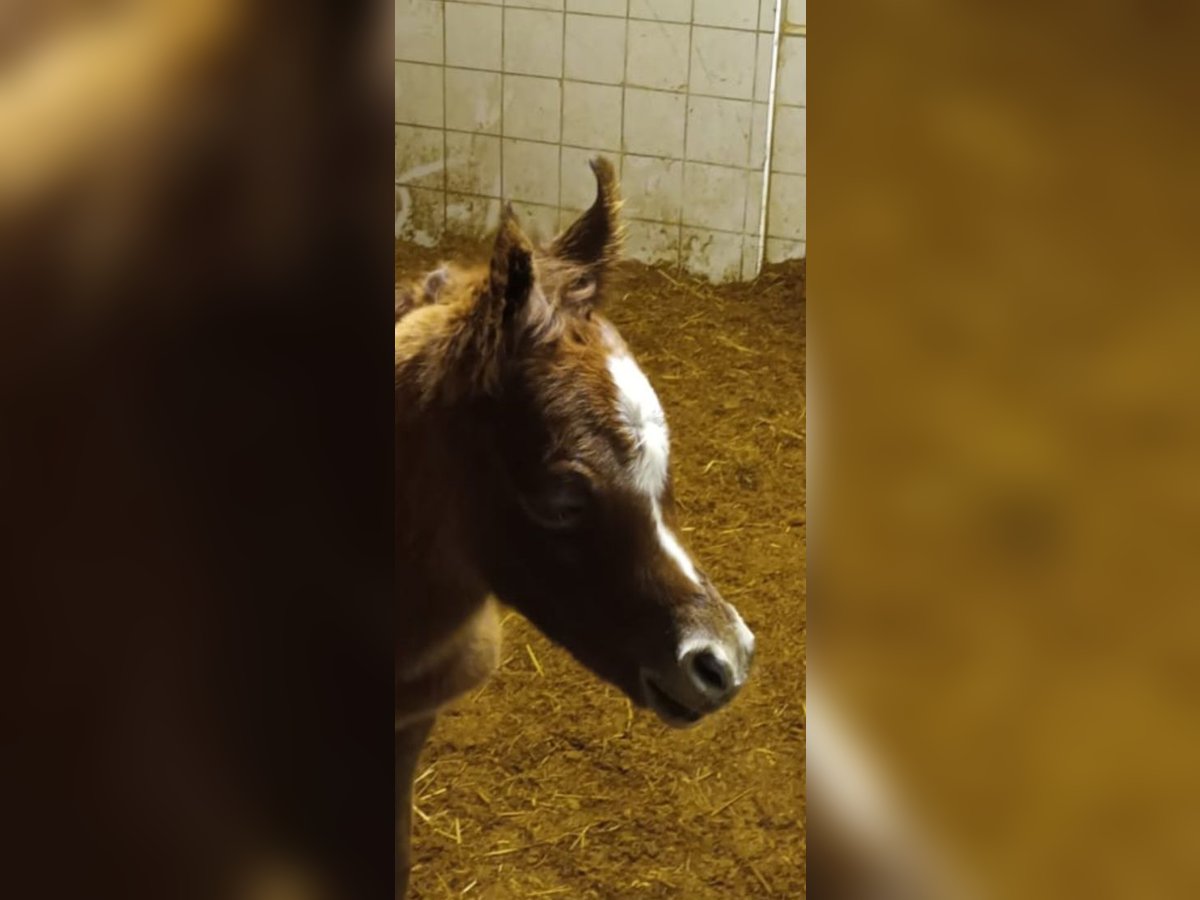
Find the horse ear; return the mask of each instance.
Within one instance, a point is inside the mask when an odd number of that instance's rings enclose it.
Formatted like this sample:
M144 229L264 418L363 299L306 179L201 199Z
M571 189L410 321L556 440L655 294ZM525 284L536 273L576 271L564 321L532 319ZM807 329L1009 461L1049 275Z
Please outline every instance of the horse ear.
M597 196L591 207L585 212L554 241L550 252L562 260L601 270L610 262L618 259L623 237L623 229L619 219L621 202L617 177L612 164L607 158L597 157L589 162L597 180Z
M532 244L519 225L511 203L506 203L501 216L500 226L493 248L489 271L489 292L494 308L501 309L506 323L527 304L534 285L533 250Z

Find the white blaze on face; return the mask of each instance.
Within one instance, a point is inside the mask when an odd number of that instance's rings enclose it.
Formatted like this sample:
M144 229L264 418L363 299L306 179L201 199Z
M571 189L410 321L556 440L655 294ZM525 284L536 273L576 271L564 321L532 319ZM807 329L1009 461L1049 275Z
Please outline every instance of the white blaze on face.
M630 355L623 353L609 355L607 366L617 390L619 413L635 443L630 472L635 487L649 499L657 535L661 546L689 579L699 585L699 579L695 567L677 539L665 525L660 504L660 498L666 486L669 463L669 434L662 405L647 378Z

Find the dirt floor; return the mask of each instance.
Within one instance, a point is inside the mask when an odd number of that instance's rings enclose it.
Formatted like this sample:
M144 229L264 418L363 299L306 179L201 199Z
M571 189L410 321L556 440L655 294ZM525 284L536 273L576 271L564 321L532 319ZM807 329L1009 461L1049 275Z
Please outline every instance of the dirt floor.
M770 267L755 283L712 286L671 269L625 264L608 295L606 313L621 331L661 396L671 427L674 477L684 538L696 559L757 634L758 648L752 679L732 706L687 732L672 731L599 681L514 613L506 618L503 663L495 678L442 716L417 770L412 895L422 898L795 898L806 896L804 773L806 631L805 464L805 278L803 262ZM470 244L429 249L399 244L396 274L409 278L445 259L479 254Z

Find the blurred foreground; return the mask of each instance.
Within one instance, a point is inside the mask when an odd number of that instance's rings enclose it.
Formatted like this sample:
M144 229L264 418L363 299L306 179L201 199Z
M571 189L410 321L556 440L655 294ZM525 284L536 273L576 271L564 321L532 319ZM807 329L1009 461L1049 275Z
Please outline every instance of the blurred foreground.
M390 401L388 323L391 269L390 7L379 3L61 2L6 3L0 19L0 493L4 527L0 588L5 603L8 733L4 738L6 818L17 834L6 843L6 891L10 896L217 897L390 896L392 878Z
M1192 897L1200 895L1200 470L1200 270L1196 256L1200 142L1195 51L1200 12L1188 3L971 7L939 1L922 5L815 8L810 77L811 125L810 512L813 568L810 664L829 701L861 736L905 811L895 833L907 838L923 820L945 860L981 897ZM822 727L816 714L810 723L810 869L814 897L833 897L820 793L825 770L812 753Z

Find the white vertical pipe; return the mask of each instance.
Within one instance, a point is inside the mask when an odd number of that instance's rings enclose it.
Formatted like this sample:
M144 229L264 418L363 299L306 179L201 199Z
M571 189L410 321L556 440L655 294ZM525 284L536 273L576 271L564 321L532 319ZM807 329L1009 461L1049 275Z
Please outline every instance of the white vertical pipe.
M765 156L763 166L763 180L759 229L760 233L756 274L761 273L765 259L767 236L768 208L770 194L777 82L783 30L782 24L785 4L788 0L777 0L775 10L772 49L765 142Z

